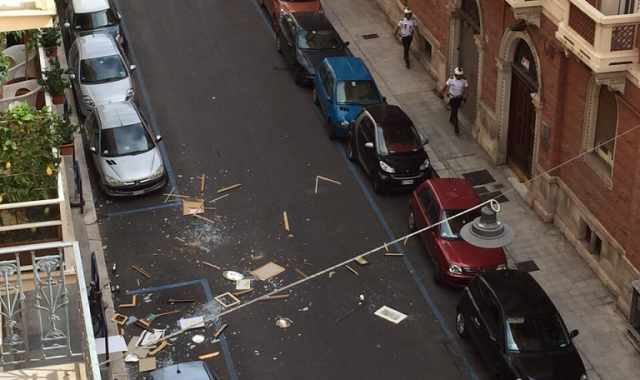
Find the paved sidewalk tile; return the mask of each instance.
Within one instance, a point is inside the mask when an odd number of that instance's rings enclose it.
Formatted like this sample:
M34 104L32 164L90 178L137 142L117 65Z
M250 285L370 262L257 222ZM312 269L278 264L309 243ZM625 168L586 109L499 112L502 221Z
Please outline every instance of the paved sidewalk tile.
M502 203L503 209L499 217L514 228L516 239L508 250L510 265L531 261L524 266L540 268L532 273L549 294L565 319L570 329L576 328L581 331L575 342L587 366L590 379L615 380L637 379L640 375L640 355L626 339L626 321L616 308L614 299L555 226L543 223L515 191L512 183L518 183L508 169L493 166L487 155L473 140L468 126L463 126L460 138L454 135L452 126L448 122L448 113L442 101L434 91L436 84L426 71L415 60L411 69L405 69L402 60L402 46L392 35L392 28L386 17L372 0L323 0L326 13L344 39L350 41L350 47L354 54L363 58L377 81L381 90L390 103L402 106L430 142L428 149L435 168L441 177L450 176L461 177L467 173L482 170L488 171L495 181L481 185L489 192L504 191L508 200ZM363 40L362 34L378 33L378 38Z

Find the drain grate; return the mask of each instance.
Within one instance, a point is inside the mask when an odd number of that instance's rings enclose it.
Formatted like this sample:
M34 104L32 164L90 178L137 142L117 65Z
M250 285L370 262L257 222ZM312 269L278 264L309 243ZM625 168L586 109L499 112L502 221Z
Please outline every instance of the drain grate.
M486 170L481 170L465 173L463 173L463 177L473 185L471 186L477 186L484 185L490 183L495 182L495 180L491 174Z
M537 265L533 260L527 260L515 264L518 270L531 273L532 272L539 271L540 269Z
M362 35L362 38L366 40L370 39L374 39L379 37L379 35L375 33L371 33L373 34L368 34Z

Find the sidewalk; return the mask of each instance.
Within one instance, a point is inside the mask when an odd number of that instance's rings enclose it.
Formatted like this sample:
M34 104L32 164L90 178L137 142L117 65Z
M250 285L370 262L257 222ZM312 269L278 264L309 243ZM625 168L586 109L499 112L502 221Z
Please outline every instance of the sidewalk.
M474 140L468 126L463 126L461 136L455 136L442 100L432 91L437 84L414 58L411 70L406 69L402 60L402 45L393 37L393 27L374 1L366 0L322 0L326 14L356 56L364 59L389 103L400 105L429 140L429 156L440 177L459 177L476 171L471 179L488 198L496 196L503 191L508 200L503 202L500 218L513 227L516 236L508 251L510 266L533 268L532 274L550 295L570 329L579 329L582 333L574 340L588 370L589 379L620 380L637 378L640 373L640 355L626 338L627 321L616 308L614 299L596 276L555 226L541 221L518 193L524 190L508 167L493 165L488 156ZM365 40L361 36L374 33L380 37Z

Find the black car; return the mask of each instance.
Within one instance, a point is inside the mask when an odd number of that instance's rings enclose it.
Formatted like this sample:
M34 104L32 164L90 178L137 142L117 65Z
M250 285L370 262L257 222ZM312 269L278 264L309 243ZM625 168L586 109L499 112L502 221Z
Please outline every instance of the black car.
M469 337L478 348L483 359L498 379L576 380L586 380L587 376L583 362L572 341L578 334L578 330L568 331L559 313L545 292L529 273L515 270L503 270L482 273L475 278L465 290L457 307L456 330L463 337Z
M379 193L391 188L399 188L414 189L419 183L432 177L432 170L428 156L424 148L427 140L418 133L413 123L400 107L383 103L364 107L360 114L350 128L346 143L346 154L349 160L359 162L372 181L374 190Z
M323 12L307 12L287 13L283 12L276 24L276 48L284 57L287 64L293 68L296 83L301 84L312 82L316 71L325 57L346 56L350 55L347 49L348 43L344 43Z

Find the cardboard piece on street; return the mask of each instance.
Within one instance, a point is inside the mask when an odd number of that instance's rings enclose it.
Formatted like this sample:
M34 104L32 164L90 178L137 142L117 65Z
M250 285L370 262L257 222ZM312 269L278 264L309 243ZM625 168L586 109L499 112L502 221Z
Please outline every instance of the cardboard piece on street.
M389 307L385 305L380 308L374 313L375 315L391 322L395 324L399 324L402 321L407 318L407 315Z
M129 354L133 354L137 356L139 358L143 358L147 356L148 354L148 349L139 346L138 343L140 340L140 336L133 336L129 342L128 346L128 350Z
M138 343L139 346L150 346L156 344L163 337L165 333L165 329L154 329L153 332L145 331L144 331L140 337L140 341Z
M106 339L108 339L108 343L109 353L121 352L125 352L128 350L127 345L123 336L119 335L114 336L110 336ZM105 341L105 337L95 338L96 350L97 354L101 355L106 353Z
M206 354L201 355L197 358L200 360L205 360L211 358L213 358L219 356L220 352L218 351L217 351Z
M144 358L139 360L139 372L141 373L150 371L155 369L156 367L156 361L155 357L147 357L149 358Z
M183 214L184 216L204 213L204 200L202 199L188 200L190 199L183 199Z
M253 276L262 281L268 280L269 279L285 271L285 268L279 265L272 262L270 262L250 272Z
M251 279L243 279L236 281L236 290L247 290L251 289Z
M178 325L181 330L193 329L197 328L201 328L205 327L204 318L201 316L196 316L198 317L182 318L178 320Z
M231 293L227 292L214 297L214 300L224 307L227 308L234 306L240 303L241 301L235 296Z

